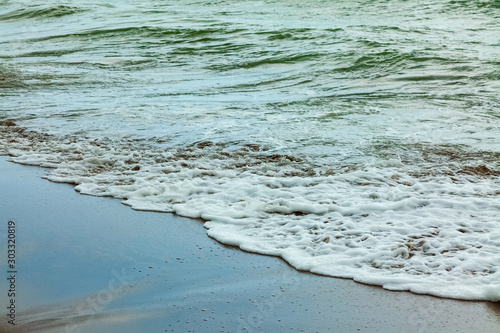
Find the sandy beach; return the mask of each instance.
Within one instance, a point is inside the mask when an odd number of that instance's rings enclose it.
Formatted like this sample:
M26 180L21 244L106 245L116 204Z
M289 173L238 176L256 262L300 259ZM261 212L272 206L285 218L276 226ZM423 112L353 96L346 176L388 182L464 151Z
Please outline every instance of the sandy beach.
M71 185L53 183L41 178L48 170L14 164L0 157L0 200L2 277L0 284L2 311L0 331L5 332L500 332L500 303L459 301L403 292L391 292L378 287L363 285L350 280L338 279L299 272L277 258L253 254L220 244L207 236L202 222L163 213L133 211L115 199L79 195ZM13 221L15 226L15 265L12 271L7 265L8 221ZM8 294L13 282L16 296ZM7 309L13 298L16 310ZM14 274L14 281L7 280Z

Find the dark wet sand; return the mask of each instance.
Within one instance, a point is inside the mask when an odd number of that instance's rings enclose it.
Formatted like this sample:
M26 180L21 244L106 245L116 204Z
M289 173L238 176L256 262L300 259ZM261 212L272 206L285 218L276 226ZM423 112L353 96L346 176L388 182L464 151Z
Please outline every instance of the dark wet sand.
M201 222L167 214L135 211L121 204L119 200L79 195L70 185L52 183L41 178L48 170L9 163L7 158L0 156L1 277L7 275L7 223L10 219L16 223L16 326L9 325L7 315L1 315L0 331L7 332L235 332L500 332L500 303L459 301L401 292L394 292L345 280L298 272L277 258L252 254L223 245L207 237ZM9 281L3 277L0 282L0 313L7 314Z

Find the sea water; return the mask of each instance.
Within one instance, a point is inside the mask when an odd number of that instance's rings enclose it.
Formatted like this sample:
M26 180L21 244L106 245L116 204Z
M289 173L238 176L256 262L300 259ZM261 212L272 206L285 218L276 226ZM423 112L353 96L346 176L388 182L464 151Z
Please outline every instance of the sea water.
M20 163L52 168L47 179L74 184L81 193L119 198L134 209L168 212L205 220L208 235L226 244L236 245L247 251L278 256L299 270L354 280L387 288L461 299L500 301L500 2L495 0L347 1L320 0L214 1L179 0L1 1L0 12L0 151Z

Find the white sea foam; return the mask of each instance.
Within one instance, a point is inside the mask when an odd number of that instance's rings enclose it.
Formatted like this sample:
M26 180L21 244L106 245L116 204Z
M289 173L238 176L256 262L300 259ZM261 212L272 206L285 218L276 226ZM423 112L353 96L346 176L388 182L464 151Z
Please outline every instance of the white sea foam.
M167 149L119 140L90 140L50 137L4 127L1 142L9 143L0 148L13 156L15 162L54 168L47 177L51 181L72 183L80 193L119 198L134 209L177 213L184 216L204 219L208 235L223 243L238 246L244 250L281 257L298 269L331 276L349 278L368 284L380 285L389 290L409 290L413 292L460 299L500 301L500 209L498 176L486 166L470 165L443 166L427 171L424 165L405 165L399 158L325 173L326 167L308 165L307 161L284 155L272 155L253 146L228 149L211 143L204 143L180 149Z

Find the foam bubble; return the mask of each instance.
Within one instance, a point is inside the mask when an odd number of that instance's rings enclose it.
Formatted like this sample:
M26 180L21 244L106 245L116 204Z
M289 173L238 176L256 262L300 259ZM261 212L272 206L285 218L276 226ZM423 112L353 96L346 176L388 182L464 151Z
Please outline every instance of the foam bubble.
M177 149L168 149L120 140L90 140L41 136L8 126L1 129L3 149L8 151L16 162L53 168L46 178L54 181L75 184L78 191L87 194L119 198L134 209L177 213L184 216L204 219L208 235L223 243L238 246L244 250L281 257L297 269L336 277L351 278L360 282L378 285L390 290L408 290L413 292L460 299L498 301L500 297L500 207L498 199L500 182L495 175L496 166L458 165L423 173L424 165L406 165L400 160L390 160L383 163L360 165L330 173L325 166L313 166L304 159L290 156L271 154L259 149L237 148L211 144L196 145Z

